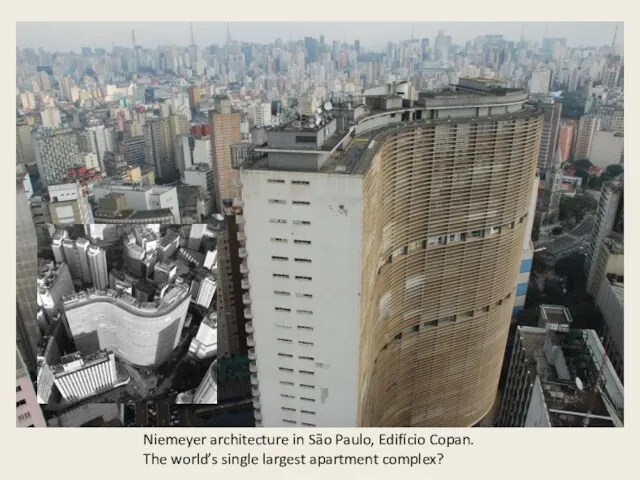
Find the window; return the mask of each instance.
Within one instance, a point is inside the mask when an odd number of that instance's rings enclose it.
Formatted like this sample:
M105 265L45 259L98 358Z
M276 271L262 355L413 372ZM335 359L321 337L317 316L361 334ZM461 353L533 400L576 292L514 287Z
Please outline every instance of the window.
M314 372L313 371L299 370L299 373L309 375L314 375Z
M301 424L302 426L311 427L316 427L316 425L314 424L302 422Z
M293 373L294 371L294 370L290 368L280 367L279 366L279 371L290 373Z
M296 313L300 314L304 314L309 315L313 314L313 312L309 310L299 309L298 310L297 308Z
M282 219L272 218L268 220L270 223L281 224L285 224L287 223L286 219Z
M280 381L279 383L282 385L290 386L294 386L294 383L289 381Z
M282 353L278 353L278 356L281 357L289 358L293 358L293 355L289 354Z
M292 340L290 339L281 338L277 338L278 341L286 343L292 343Z
M312 279L312 277L304 276L300 276L296 275L295 278L297 280L311 281Z
M302 293L296 293L296 297L301 298L313 298L313 296L312 294Z
M310 182L308 181L292 180L291 183L293 185L310 185Z
M296 136L295 139L296 143L316 143L317 140L315 136Z
M298 341L298 344L301 345L309 346L313 346L314 344L313 342L303 341Z
M281 407L282 410L294 412L296 411L296 409L289 407Z
M311 223L310 221L298 220L294 220L292 223L295 225L310 225Z
M280 312L284 312L288 313L292 311L291 310L290 308L282 307L275 307L275 310Z
M278 256L271 256L272 260L277 261L288 261L288 257Z
M24 400L21 400L17 402L16 403L16 407L20 407L21 406L26 405L27 401L23 399Z
M311 259L301 258L294 258L294 261L300 263L312 263L312 261Z
M315 402L315 399L307 397L300 397L300 400L311 402Z
M291 325L283 324L276 323L275 326L279 328L290 329L293 327Z
M275 273L271 276L273 276L273 278L288 279L289 277L289 275L287 274L281 274Z
M282 419L283 422L285 423L294 425L298 423L297 422L290 420L286 419Z
M294 240L294 244L300 244L307 245L311 245L311 241L305 240Z
M307 384L300 384L299 386L303 388L314 389L315 389L315 386Z
M298 356L299 359L313 361L315 360L314 357L302 356Z
M302 325L300 325L297 327L299 330L312 331L314 330L313 327L306 326Z
M306 206L310 205L310 202L306 201L292 201L292 204L295 205L306 205Z
M299 411L304 414L315 415L316 413L312 411L303 410Z
M25 420L31 417L31 413L29 412L25 412L24 414L20 415L19 414L18 420L20 421Z
M275 290L274 289L274 293L275 295L290 296L290 292Z
M285 200L277 199L269 199L269 203L272 204L286 204L286 202Z
M267 182L270 183L284 184L285 182L285 180L281 179L268 179Z
M287 243L288 241L288 240L283 238L271 237L271 241L275 243Z
M294 395L284 394L279 395L284 398L293 399L295 399L295 396Z
M16 393L19 393L21 391L21 387L19 386L17 386L16 389Z

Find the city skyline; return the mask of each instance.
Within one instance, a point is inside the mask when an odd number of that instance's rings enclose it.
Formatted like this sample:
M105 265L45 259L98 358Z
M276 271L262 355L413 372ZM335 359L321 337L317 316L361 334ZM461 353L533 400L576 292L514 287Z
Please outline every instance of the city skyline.
M573 22L364 22L192 22L194 43L200 47L225 43L229 35L232 40L262 44L272 43L279 38L284 42L301 40L308 36L318 38L323 34L327 43L335 41L351 43L358 39L365 49L380 50L390 42L397 42L414 38L435 38L439 30L450 36L455 44L461 44L487 34L501 34L508 40L519 41L522 34L527 39L539 42L545 37L565 37L570 46L598 46L611 45L617 25L616 45L624 45L624 22ZM110 49L114 46L132 47L132 31L135 32L136 44L146 48L156 48L162 46L186 46L190 44L191 34L191 22L47 22L47 30L42 30L42 22L17 22L16 27L17 48L42 48L48 51L69 51L80 52L83 47ZM78 38L85 39L83 44L77 43Z

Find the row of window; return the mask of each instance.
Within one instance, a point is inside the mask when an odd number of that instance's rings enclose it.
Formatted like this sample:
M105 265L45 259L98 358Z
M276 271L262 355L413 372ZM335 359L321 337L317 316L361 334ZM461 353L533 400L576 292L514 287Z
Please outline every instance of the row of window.
M298 340L297 343L298 345L309 346L314 346L314 343L312 342ZM290 344L294 342L293 341L292 339L282 338L277 338L278 341L284 343Z
M313 298L313 294L304 293L300 293L298 292L294 295L299 298ZM274 294L277 295L285 296L289 296L292 294L288 291L274 290Z
M294 185L303 185L307 186L311 183L308 181L295 180L291 180L291 184ZM284 184L286 180L282 179L268 179L267 181L268 183L279 184Z
M269 199L269 203L272 204L277 204L284 205L287 203L286 200L280 199ZM294 205L306 206L310 206L310 202L308 201L300 201L294 200L291 202L293 206Z
M279 224L287 224L287 220L286 219L276 218L270 218L269 221L270 223ZM310 225L311 223L310 221L300 220L294 220L293 219L292 224L297 225Z
M314 357L304 356L299 356L296 358L303 360L315 361ZM278 353L279 358L280 357L287 358L293 358L293 356L292 354L282 353Z
M282 279L289 279L291 275L287 274L274 273L273 275L272 273L273 278ZM297 280L310 281L312 280L312 277L306 276L295 275L295 279Z
M271 256L272 260L277 261L288 261L290 257L278 256ZM312 263L312 259L302 258L294 258L294 261L300 263Z
M294 239L293 242L294 244L307 245L311 245L312 242L308 240L304 240ZM288 239L275 237L271 237L271 241L275 243L288 243Z
M291 313L292 309L287 307L274 307L275 311L287 313ZM305 309L296 309L296 313L301 314L308 315L312 315L313 311Z
M287 424L296 425L297 425L297 422L292 420L286 419L282 419L283 422ZM316 427L316 425L314 424L302 422L301 423L302 426L311 427Z
M299 384L299 387L310 390L315 390L315 386L314 385L306 384ZM295 386L295 383L290 381L285 381L281 380L279 383L282 385L287 386Z
M294 373L295 370L291 368L285 367L279 367L279 371L289 373ZM306 375L314 375L314 373L313 371L303 370L298 370L298 374L299 373Z
M306 397L299 397L300 400L310 402L315 403L316 400L312 398ZM293 395L287 394L281 394L280 396L283 398L291 399L295 399L297 398Z
M310 332L314 330L313 327L302 325L298 325L297 328L299 330L308 331ZM277 322L276 327L281 328L287 329L291 329L293 328L291 325L278 323Z
M284 407L284 406L280 408L283 410L292 412L296 412L296 409L294 408L288 407ZM301 408L300 413L314 415L317 413L312 411L306 410L302 410Z

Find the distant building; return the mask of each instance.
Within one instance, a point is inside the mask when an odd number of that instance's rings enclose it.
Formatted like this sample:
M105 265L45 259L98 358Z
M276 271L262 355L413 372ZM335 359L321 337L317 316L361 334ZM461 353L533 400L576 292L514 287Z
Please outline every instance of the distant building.
M138 211L163 209L167 208L171 210L174 224L181 224L179 207L176 187L153 185L143 185L126 183L122 181L109 180L101 182L94 187L94 199L98 202L104 197L111 193L121 193L126 196L129 207L133 210Z
M559 127L558 138L558 144L563 162L570 160L573 154L573 150L576 136L577 126L576 122L573 120L564 121Z
M576 160L589 159L595 134L600 130L601 119L599 117L587 115L580 118L577 134L574 153L574 159Z
M550 86L551 80L551 70L536 70L532 72L531 78L529 82L529 93L534 94L548 94Z
M49 200L49 211L51 222L56 225L75 224L89 224L93 223L93 214L87 198L79 182L54 185L49 185L47 189Z
M206 276L200 283L199 291L198 292L195 303L205 308L209 308L210 304L213 299L217 289L216 286L216 282L212 276Z
M38 271L38 296L37 294L38 306L50 314L54 314L61 311L63 304L62 300L64 296L71 294L75 291L69 268L64 262L57 265L53 262L43 262L40 265Z
M240 123L240 113L232 113L230 103L228 99L218 99L216 105L216 110L210 112L209 122L211 129L211 134L210 132L213 170L215 181L215 206L217 211L220 211L222 207L222 200L228 198L234 198L236 189L234 185L234 178L237 176L232 167L231 156L231 145L241 142Z
M33 142L36 161L41 180L44 186L59 183L65 179L68 169L74 167L77 160L77 154L80 153L77 134L72 129L64 129L52 130L44 129L33 132Z

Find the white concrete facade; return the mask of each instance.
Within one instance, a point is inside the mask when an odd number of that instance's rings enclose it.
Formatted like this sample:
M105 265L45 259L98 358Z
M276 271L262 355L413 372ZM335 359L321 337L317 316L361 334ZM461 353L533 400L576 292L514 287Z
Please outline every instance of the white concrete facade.
M357 426L359 361L361 266L362 177L351 175L273 171L243 170L242 175L242 190L250 293L253 334L248 343L255 341L257 376L263 426L268 427L316 426L321 427L353 427Z

